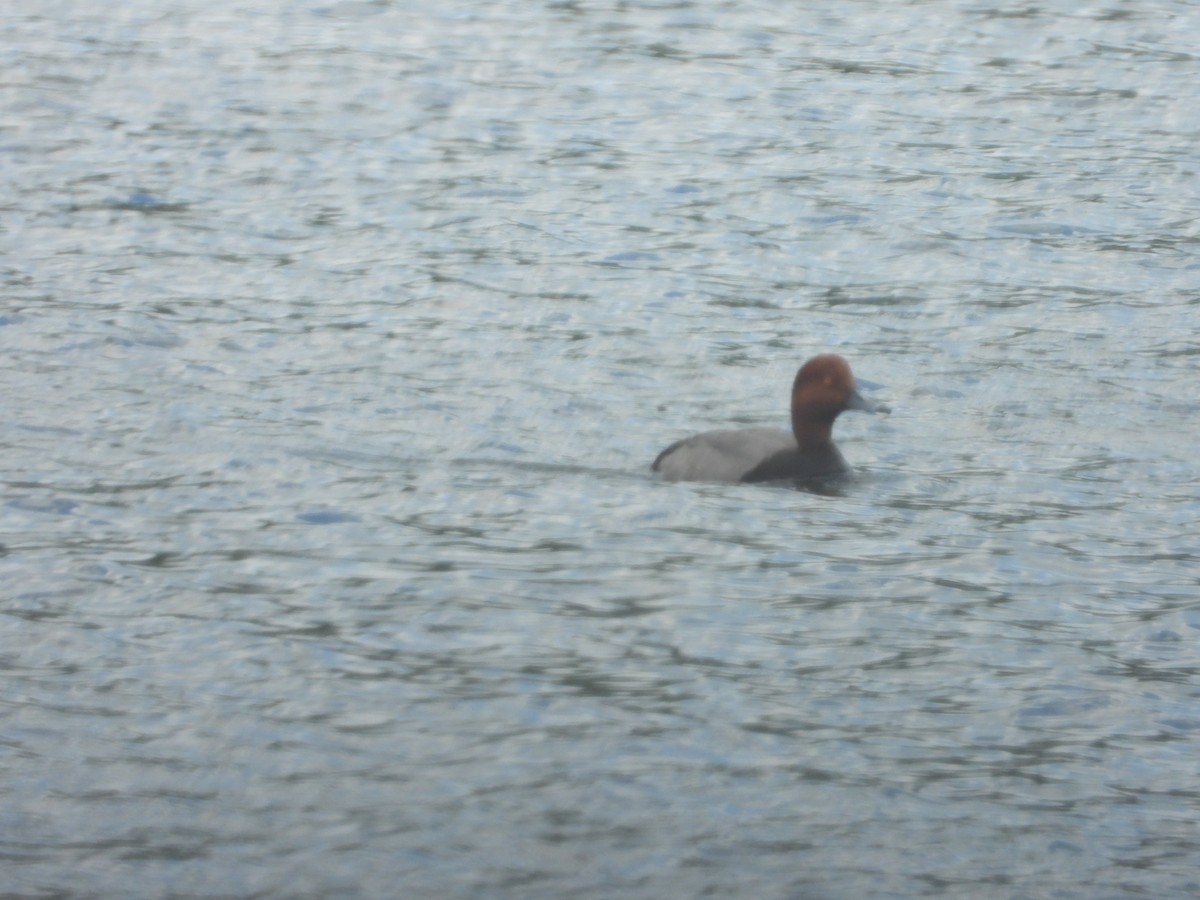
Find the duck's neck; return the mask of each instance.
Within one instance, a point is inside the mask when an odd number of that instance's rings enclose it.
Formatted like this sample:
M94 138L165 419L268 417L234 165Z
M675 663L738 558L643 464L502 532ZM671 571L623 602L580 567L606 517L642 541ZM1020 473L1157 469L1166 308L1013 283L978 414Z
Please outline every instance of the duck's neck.
M834 419L822 420L810 418L799 418L793 414L792 425L794 435L801 451L817 449L830 446L832 442L832 431Z

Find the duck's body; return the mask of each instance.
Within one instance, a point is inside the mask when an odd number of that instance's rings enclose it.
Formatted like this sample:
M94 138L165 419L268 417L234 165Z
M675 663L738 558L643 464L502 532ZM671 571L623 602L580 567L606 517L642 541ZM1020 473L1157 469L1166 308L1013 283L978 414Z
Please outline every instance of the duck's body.
M849 468L831 438L833 422L842 411L852 409L870 412L888 412L888 407L866 400L858 393L850 368L843 358L832 353L811 358L798 372L792 390L792 432L771 428L710 431L676 442L660 453L651 468L672 481L757 482L763 481L820 479L844 474Z
M752 482L786 479L827 477L845 472L848 468L839 450L831 444L824 448L815 448L802 455L792 432L768 427L751 429L710 431L676 442L661 453L651 467L669 480L696 481Z

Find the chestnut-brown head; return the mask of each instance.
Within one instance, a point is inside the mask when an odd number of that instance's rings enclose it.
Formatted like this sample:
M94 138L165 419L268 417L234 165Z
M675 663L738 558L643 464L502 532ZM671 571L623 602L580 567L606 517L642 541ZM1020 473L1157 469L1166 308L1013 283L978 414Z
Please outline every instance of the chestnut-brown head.
M798 371L793 385L791 410L793 431L800 448L830 443L833 424L840 412L850 409L871 412L889 412L888 407L866 399L858 392L850 366L844 358L836 354L822 354L809 359Z

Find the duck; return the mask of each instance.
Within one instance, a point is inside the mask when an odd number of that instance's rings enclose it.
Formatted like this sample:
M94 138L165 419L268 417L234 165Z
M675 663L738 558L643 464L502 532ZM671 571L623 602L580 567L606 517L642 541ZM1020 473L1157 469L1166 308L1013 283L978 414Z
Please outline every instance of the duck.
M890 413L890 407L868 399L859 392L849 363L839 354L827 353L812 357L800 367L793 382L791 398L791 431L766 427L709 431L674 442L660 453L650 467L667 481L741 482L802 481L836 478L849 472L850 468L832 440L833 423L843 411L853 410L871 413Z

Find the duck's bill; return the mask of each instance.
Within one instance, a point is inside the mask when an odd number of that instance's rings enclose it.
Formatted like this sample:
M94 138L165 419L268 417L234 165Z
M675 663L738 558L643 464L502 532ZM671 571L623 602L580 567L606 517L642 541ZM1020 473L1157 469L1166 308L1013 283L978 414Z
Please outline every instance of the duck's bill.
M847 409L861 411L869 413L882 413L886 414L891 412L891 408L884 404L866 398L855 389L851 391L846 407Z

